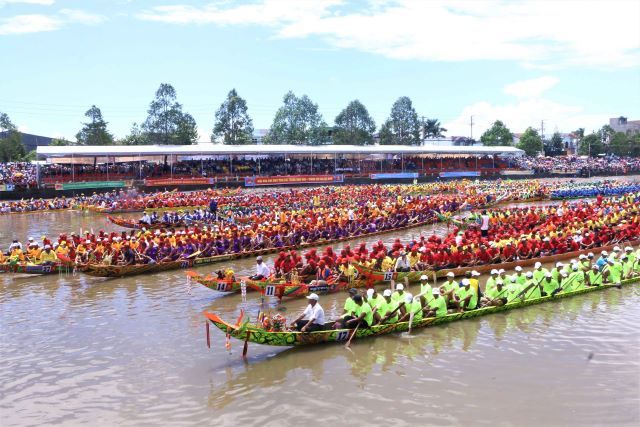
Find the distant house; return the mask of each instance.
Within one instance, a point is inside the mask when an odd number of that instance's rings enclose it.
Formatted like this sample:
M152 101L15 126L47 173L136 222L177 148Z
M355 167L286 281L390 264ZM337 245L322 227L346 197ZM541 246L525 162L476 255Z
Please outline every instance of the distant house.
M616 118L609 118L609 124L615 132L622 132L626 134L635 133L640 133L640 120L629 120L625 117L621 116Z
M27 152L34 150L39 146L49 146L53 138L42 136L24 133L20 133L21 137L21 141L25 148ZM0 133L0 138L4 138L8 137L11 131L4 131Z

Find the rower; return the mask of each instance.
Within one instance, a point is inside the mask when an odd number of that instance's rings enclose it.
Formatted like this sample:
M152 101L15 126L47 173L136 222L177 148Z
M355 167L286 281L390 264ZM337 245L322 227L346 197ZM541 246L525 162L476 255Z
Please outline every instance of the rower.
M392 300L399 303L399 302L404 301L404 285L402 284L396 284L396 290L392 295Z
M393 301L391 297L393 292L389 289L385 289L383 293L383 298L384 302L377 305L378 309L376 315L379 315L378 324L385 324L396 323L398 320L398 312L400 305L397 301Z
M426 317L440 317L444 316L448 313L446 300L444 296L443 290L438 288L432 288L432 294L433 298L428 303L429 310L426 314Z
M461 281L462 287L456 290L454 303L457 307L460 312L467 310L472 310L476 308L478 299L477 294L471 287L470 280L465 278Z
M621 261L623 269L622 272L622 277L623 279L627 279L631 277L633 272L633 264L635 264L631 261L626 253L624 253L621 257Z
M491 289L495 289L496 285L496 280L498 276L499 273L497 269L492 269L490 272L490 276L487 280L485 284L485 294L491 290Z
M629 246L628 246L626 247L625 248L625 253L630 261L631 261L632 265L635 264L637 259L638 259L636 255L633 251L633 247Z
M525 289L524 295L524 299L527 300L534 299L542 297L541 286L540 281L536 281L534 278L534 272L528 271L525 275L527 280L523 289Z
M57 257L56 253L51 250L51 246L47 244L46 246L45 244L45 249L40 253L39 260L40 264L45 265L52 265L56 263L57 261Z
M523 286L526 282L526 277L523 273L523 270L521 266L516 266L515 269L516 273L515 274L511 276L511 278L515 278L515 282L519 284L517 285Z
M586 254L581 254L579 257L579 266L582 271L585 272L589 271L591 264Z
M411 320L411 313L413 313L413 317L412 322L417 322L423 319L424 312L423 301L423 296L416 296L415 299L411 293L405 293L405 313L399 320L400 322L409 321Z
M256 259L256 273L254 276L250 276L251 281L252 280L266 280L271 274L271 272L268 266L263 261L263 260L262 256L258 256Z
M559 285L558 281L554 278L551 272L547 272L543 281L542 282L542 291L544 296L550 296L558 289Z
M314 293L312 293L306 297L309 301L308 305L305 309L301 316L296 319L291 326L291 328L302 332L312 332L324 330L325 318L324 311L318 302L320 297Z
M364 329L368 328L373 325L373 317L374 313L371 307L368 303L364 302L361 295L358 294L352 297L356 307L355 310L355 317L351 319L344 322L344 328L351 329L359 326Z
M366 302L370 305L372 309L378 307L384 303L384 299L381 295L376 292L375 288L369 288L366 292Z
M499 306L503 305L507 303L507 289L504 285L502 279L497 279L495 286L489 289L485 289L485 296L482 300L483 306Z
M617 285L621 283L622 276L622 272L623 268L621 263L613 258L609 257L607 262L607 266L603 270L603 274L606 274L606 280L610 283Z
M423 274L420 278L420 294L431 297L432 293L432 288L430 284L428 282L428 278L427 276Z
M523 288L517 281L517 277L515 275L510 277L510 282L506 286L507 290L506 295L509 304L517 300L519 295Z
M334 329L344 329L347 321L355 318L355 313L357 308L353 298L359 294L356 288L352 288L348 290L349 296L345 301L343 307L343 313L341 317L335 322Z
M602 270L605 265L607 265L608 253L607 251L603 251L602 250L601 255L597 261L596 260L596 264L600 271L601 270Z
M569 290L573 291L581 289L584 289L585 285L584 272L580 268L580 264L573 264L571 268L572 272L569 275L569 279L572 281L570 289L565 289L565 291L569 291Z
M599 270L597 265L595 264L594 264L591 269L586 275L586 279L589 286L601 286L603 281L602 274Z
M459 288L459 284L454 280L455 274L452 272L448 272L446 276L448 278L447 279L443 285L441 285L441 289L444 289L444 293L448 302L449 301L453 298L453 293Z
M540 283L545 277L548 272L548 270L543 268L541 263L540 262L536 262L534 266L533 277L536 282L536 283Z
M563 263L559 262L557 262L555 266L551 271L553 278L556 282L560 283L561 279L561 270L564 265Z

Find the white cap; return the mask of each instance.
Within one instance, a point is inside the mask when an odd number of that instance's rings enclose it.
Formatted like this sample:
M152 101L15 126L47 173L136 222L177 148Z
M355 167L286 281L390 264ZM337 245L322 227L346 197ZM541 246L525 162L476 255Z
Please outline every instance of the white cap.
M564 264L560 262L557 262L556 264L556 268L559 268L563 266Z
M411 303L411 302L413 298L412 294L410 293L406 293L405 300L407 303Z
M472 276L479 276L482 275L478 272L474 270L471 273Z
M565 271L562 271L561 274L563 277L567 277L568 275L569 274Z
M497 281L496 279L496 284L499 285L503 285L503 283L504 283L502 279L498 279Z
M515 271L519 272L522 271L522 267L520 266L516 266L515 269Z
M396 286L396 290L403 290L404 288L403 284L399 283Z
M432 294L435 295L439 295L440 293L438 288L433 288L432 290Z
M372 297L375 291L373 288L368 288L370 289L367 289L366 293L368 298Z
M588 257L584 254L580 254L582 255L579 255L579 259L585 259Z
M594 257L594 253L590 252L587 254L588 259L589 258L590 258Z
M29 237L28 240L30 241L34 240L33 237Z
M86 240L85 242L86 244L90 244L92 242L90 240Z
M452 272L448 272L446 276L449 277L453 277L456 275Z
M51 246L49 245L45 245L45 249L51 249Z
M420 278L420 280L428 280L428 277L427 276L423 274Z
M499 272L501 274L507 272L503 269L500 269Z
M465 279L462 280L462 284L465 286L466 286L470 285L470 281L469 280L465 278Z
M499 273L497 269L496 269L492 269L490 273L492 275L500 274Z
M625 251L633 251L633 248L629 246L627 246L626 248L625 246Z
M615 246L613 249L613 251L617 251L616 252L621 250L619 246Z
M262 261L263 260L262 256L258 256L256 259L256 261Z
M529 270L526 274L527 279L528 278L532 278L533 277L533 273L530 271Z
M319 296L315 293L312 293L306 297L307 299L312 300L318 301L319 300Z
M608 252L607 251L603 251L600 253L604 256L607 256L608 254Z
M549 272L548 271L545 275L546 278L552 278L552 274Z
M536 262L534 266L534 268L538 268L542 267L542 264L540 262Z
M386 297L390 297L392 295L392 291L389 289L385 289L383 293L383 296Z

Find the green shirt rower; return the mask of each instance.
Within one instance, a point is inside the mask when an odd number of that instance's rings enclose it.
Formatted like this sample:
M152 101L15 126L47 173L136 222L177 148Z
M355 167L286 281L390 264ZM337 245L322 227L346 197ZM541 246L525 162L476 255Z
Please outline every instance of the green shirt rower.
M437 288L432 291L433 297L429 303L429 307L434 315L437 317L441 317L447 315L447 307L445 298L441 296Z

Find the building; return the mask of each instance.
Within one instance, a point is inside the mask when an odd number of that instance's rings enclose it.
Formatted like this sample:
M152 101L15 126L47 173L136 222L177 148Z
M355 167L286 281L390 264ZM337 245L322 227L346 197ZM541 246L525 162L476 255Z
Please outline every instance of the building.
M615 132L622 132L626 134L633 133L640 133L640 120L629 120L625 117L621 116L616 118L609 118L609 124Z
M39 146L48 146L51 142L53 138L42 136L24 133L20 133L21 139L22 144L24 145L27 152L35 150ZM6 138L10 133L10 131L4 131L0 133L0 138Z

